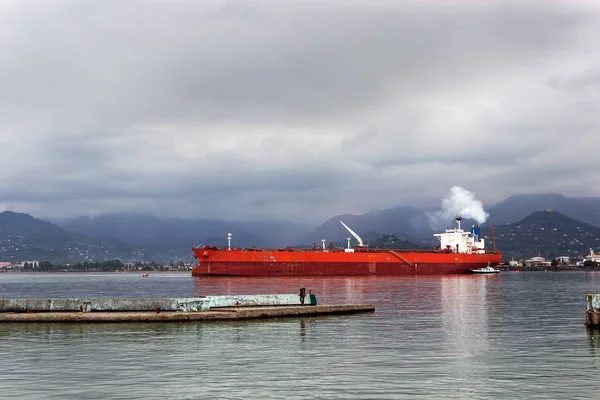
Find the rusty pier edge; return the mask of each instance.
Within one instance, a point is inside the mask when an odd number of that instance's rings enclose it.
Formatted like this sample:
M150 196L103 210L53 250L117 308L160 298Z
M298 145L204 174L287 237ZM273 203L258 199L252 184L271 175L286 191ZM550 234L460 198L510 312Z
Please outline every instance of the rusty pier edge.
M67 312L41 312L19 313L6 312L0 313L0 323L19 322L46 322L55 323L68 322L91 323L95 322L104 323L131 322L185 322L243 320L281 318L348 314L374 312L376 308L372 305L327 305L299 306L236 307L215 309L208 311L135 311Z

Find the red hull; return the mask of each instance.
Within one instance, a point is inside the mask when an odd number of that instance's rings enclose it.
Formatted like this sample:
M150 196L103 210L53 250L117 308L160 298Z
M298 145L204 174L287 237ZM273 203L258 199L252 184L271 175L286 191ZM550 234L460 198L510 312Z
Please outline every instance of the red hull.
M340 250L328 252L317 250L281 250L221 249L206 247L192 249L200 264L191 271L193 276L219 275L242 276L319 276L352 275L424 275L468 273L470 269L482 268L488 265L495 266L501 262L501 253L471 254L462 254L433 251L412 251L372 250L349 253Z

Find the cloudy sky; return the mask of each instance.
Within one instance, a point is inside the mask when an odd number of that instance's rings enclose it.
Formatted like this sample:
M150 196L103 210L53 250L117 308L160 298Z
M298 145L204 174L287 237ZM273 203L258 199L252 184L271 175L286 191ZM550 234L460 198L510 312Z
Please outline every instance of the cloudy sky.
M121 211L145 211L163 215L200 217L284 219L315 222L340 213L357 213L400 205L436 205L454 184L475 192L488 205L515 193L556 192L571 196L600 196L600 7L598 2L534 1L442 1L323 0L203 1L165 0L46 1L0 0L0 208L46 217Z

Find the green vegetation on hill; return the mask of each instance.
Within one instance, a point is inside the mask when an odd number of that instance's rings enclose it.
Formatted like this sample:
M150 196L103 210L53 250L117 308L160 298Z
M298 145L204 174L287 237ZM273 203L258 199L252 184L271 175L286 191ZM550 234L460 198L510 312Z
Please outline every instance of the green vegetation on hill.
M119 240L110 238L100 239L67 232L54 224L49 222L37 219L27 214L8 212L1 212L0 217L0 261L11 262L18 262L28 260L44 260L61 263L73 263L79 261L103 261L117 258L126 261L155 259L156 255L152 249L134 246Z
M598 248L600 244L600 228L568 217L561 213L552 210L535 212L517 223L495 226L495 233L497 246L506 258L527 258L540 255L548 259L552 259L561 256L582 256L589 253L589 248Z

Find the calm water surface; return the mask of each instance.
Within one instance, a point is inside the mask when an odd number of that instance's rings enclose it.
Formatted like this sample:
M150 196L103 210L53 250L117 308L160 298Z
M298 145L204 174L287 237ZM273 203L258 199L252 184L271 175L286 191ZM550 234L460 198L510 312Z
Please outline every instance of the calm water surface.
M0 297L192 297L197 295L296 293L301 286L312 289L320 304L371 303L378 309L373 314L222 323L130 324L0 324L0 399L111 399L134 398L152 399L233 398L469 398L599 398L600 332L585 329L585 292L600 292L600 273L571 272L539 273L505 273L494 276L271 278L193 278L187 273L152 273L145 279L139 274L32 274L0 273Z

